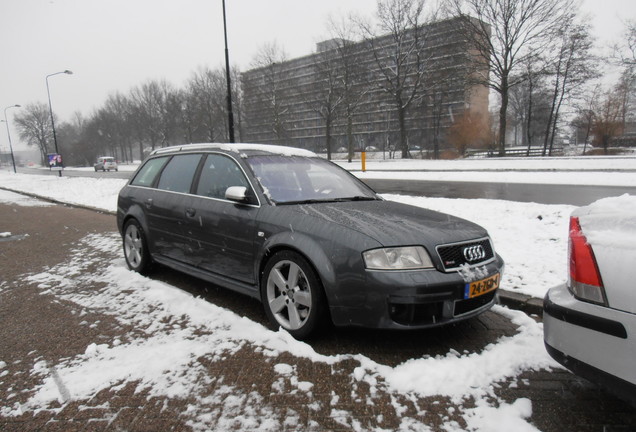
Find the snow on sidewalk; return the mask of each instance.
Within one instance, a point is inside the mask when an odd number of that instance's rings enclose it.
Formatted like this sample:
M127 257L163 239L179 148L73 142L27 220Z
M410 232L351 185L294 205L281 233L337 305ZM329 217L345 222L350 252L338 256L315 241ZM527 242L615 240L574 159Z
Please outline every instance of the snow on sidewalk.
M333 355L320 354L309 344L295 340L283 331L272 331L254 321L165 283L129 271L120 255L120 239L117 233L101 234L85 236L64 262L38 273L26 276L24 282L39 289L43 295L52 295L66 304L74 304L85 313L112 316L121 327L134 330L112 337L102 337L87 345L84 351L55 363L36 359L30 374L37 384L25 402L8 401L0 406L0 414L5 417L18 417L30 412L60 413L70 401L90 406L94 397L106 389L117 392L131 386L148 397L188 401L179 417L195 430L282 430L286 428L309 430L339 427L358 431L391 429L409 431L444 430L537 430L526 421L532 414L531 402L523 397L509 404L495 394L501 383L514 383L517 376L526 370L542 370L557 366L542 348L542 325L520 312L497 307L494 312L510 320L517 331L510 336L503 336L479 350L459 352L453 349L446 354L412 359L395 367L381 364L362 354L345 352ZM306 361L315 366L300 368ZM241 371L239 376L231 378L233 371Z

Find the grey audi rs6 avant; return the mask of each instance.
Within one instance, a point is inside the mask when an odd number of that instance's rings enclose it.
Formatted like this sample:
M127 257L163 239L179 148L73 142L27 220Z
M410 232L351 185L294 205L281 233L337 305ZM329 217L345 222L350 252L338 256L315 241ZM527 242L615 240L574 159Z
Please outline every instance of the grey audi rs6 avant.
M391 329L417 329L447 324L475 316L489 309L494 304L504 265L485 229L471 222L445 214L385 200L347 171L309 151L279 146L247 144L191 144L160 149L151 153L119 194L117 216L126 261L130 269L144 274L155 262L260 300L273 326L283 328L296 338L304 338L330 321L337 326L356 326Z

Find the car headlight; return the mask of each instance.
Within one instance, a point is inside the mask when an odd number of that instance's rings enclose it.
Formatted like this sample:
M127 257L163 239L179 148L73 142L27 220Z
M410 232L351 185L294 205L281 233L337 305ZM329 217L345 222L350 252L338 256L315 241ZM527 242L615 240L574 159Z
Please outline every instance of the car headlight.
M422 246L413 246L411 247L396 247L375 249L363 252L363 258L367 269L382 270L400 270L419 269L434 268L427 251Z

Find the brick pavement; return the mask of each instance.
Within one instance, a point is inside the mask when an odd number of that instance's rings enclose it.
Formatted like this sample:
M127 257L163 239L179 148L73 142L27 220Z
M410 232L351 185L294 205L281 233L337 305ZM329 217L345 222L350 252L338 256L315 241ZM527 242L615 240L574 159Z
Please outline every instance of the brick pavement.
M285 353L273 358L259 348L246 343L238 351L222 356L204 356L196 360L205 372L200 392L185 398L154 397L148 388L141 389L133 382L103 390L87 399L53 403L40 411L28 411L21 415L0 415L0 430L15 431L31 430L148 431L208 429L213 430L362 430L385 429L421 430L422 424L438 431L448 421L455 420L460 427L466 426L459 413L471 406L472 401L464 401L459 407L447 398L423 398L391 392L380 382L373 388L367 383L351 379L359 362L351 358L331 364L315 362ZM113 216L63 206L45 207L19 207L0 204L1 231L30 234L19 241L0 243L0 360L7 364L0 371L0 409L26 403L42 379L32 373L34 366L43 362L50 367L84 352L89 343L139 336L138 329L130 328L111 315L87 308L46 293L34 283L26 280L25 274L53 267L77 251L80 240L89 234L114 232ZM523 396L533 400L533 414L530 421L542 431L615 431L636 430L636 416L633 408L565 371L526 372L512 381L500 383L496 395L509 403ZM398 334L344 328L322 336L311 344L321 354L359 353L379 363L391 366L426 355L444 354L450 349L478 351L501 336L515 333L514 326L499 314L487 313L478 319L442 330ZM265 323L265 318L258 303L165 269L159 269L153 277L168 282L255 321ZM280 363L290 365L295 373L282 376L275 368ZM311 391L298 391L299 383L312 382ZM175 317L167 326L189 325Z

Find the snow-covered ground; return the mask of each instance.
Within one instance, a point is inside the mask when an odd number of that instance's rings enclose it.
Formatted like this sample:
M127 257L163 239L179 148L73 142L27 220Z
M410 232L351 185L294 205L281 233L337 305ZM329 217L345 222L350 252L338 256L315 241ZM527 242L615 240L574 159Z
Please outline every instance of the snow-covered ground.
M536 431L526 420L532 413L532 402L524 397L511 404L494 397L494 388L507 379L515 379L522 371L558 368L543 349L542 325L523 313L496 306L494 311L510 320L517 328L516 335L503 337L478 352L451 351L445 355L413 359L394 367L381 364L358 353L345 353L329 356L316 353L310 345L295 340L283 332L273 332L256 323L164 283L128 271L121 256L119 235L115 233L109 236L89 236L63 264L28 276L29 281L38 284L42 291L94 311L115 316L120 322L145 331L146 336L122 340L118 339L89 345L84 353L52 365L37 362L32 373L42 382L25 405L0 403L0 415L8 416L42 408L57 400L86 400L103 389L135 382L155 395L177 398L187 395L197 398L197 403L188 407L189 424L196 430L260 425L260 430L278 430L284 425L267 422L273 408L253 394L246 394L227 386L219 386L213 395L202 396L202 387L206 381L197 358L216 358L235 352L246 344L255 347L274 363L281 352L320 363L335 364L351 358L359 363L350 376L354 391L358 382L370 387L367 404L376 404L376 395L383 392L416 397L438 396L450 398L455 405L447 410L450 418L459 413L470 431ZM489 230L497 250L507 260L502 289L543 297L547 289L566 280L568 218L574 207L505 201L431 198L384 195L388 199L454 214L475 221ZM97 179L15 174L4 171L0 173L0 186L112 212L116 211L116 195L127 180L101 178ZM294 365L276 362L272 368L279 375L280 389L289 384L299 393L311 395L314 382L299 381ZM332 408L332 416L353 430L366 430L346 412ZM35 206L35 201L0 190L0 201ZM412 417L405 417L399 430L432 430ZM579 168L592 181L600 181L609 173ZM635 159L630 159L621 169L623 176L634 176ZM89 295L80 289L89 282L104 287ZM186 317L188 326L167 326L173 317ZM457 422L449 419L442 426L447 431L463 430ZM96 261L103 270L96 273L87 271ZM292 429L295 419L292 412L284 424ZM463 408L466 397L474 400L476 404ZM247 404L254 407L247 413L237 409ZM65 383L66 392L62 394L56 380ZM7 366L0 358L0 378ZM389 169L409 166L412 162L406 161ZM394 401L394 407L398 412L406 410ZM220 404L222 413L209 411ZM511 179L519 173L506 173ZM104 254L112 257L104 263Z
M478 352L450 350L449 354L432 357L415 358L396 366L384 365L355 352L332 355L319 354L309 344L295 340L283 331L274 332L259 324L167 284L129 271L120 253L121 242L117 233L109 235L90 235L74 248L75 252L59 265L25 276L26 282L36 284L43 293L77 305L82 311L111 315L124 327L139 329L136 336L129 334L110 340L100 340L87 346L84 352L55 364L36 358L31 373L37 385L26 403L11 402L12 397L0 404L0 415L8 417L39 410L58 411L69 401L87 401L104 389L120 389L132 382L149 392L149 396L195 399L182 414L194 430L256 430L271 431L294 427L300 420L294 409L286 409L284 424L276 421L278 406L273 406L254 392L247 394L208 375L198 359L203 358L215 361L250 346L265 357L265 362L279 376L272 386L273 392L298 394L311 400L314 382L299 379L294 363L277 361L281 353L290 353L293 357L333 366L352 360L359 364L349 373L353 394L361 386L369 389L365 404L371 406L381 403L386 394L391 394L391 406L398 413L405 413L407 409L394 395L403 396L406 400L430 397L450 399L442 429L449 431L537 431L526 419L532 415L532 402L524 397L510 403L496 397L495 390L506 380L511 387L518 384L516 377L524 371L558 368L543 349L542 325L523 313L496 306L494 311L510 320L517 328L516 335L503 337ZM366 429L349 411L337 409L339 396L334 393L331 399L330 417L352 430L387 430L377 427ZM416 418L425 415L425 405L414 418L405 414L398 431L432 431L431 427ZM37 205L36 201L0 189L0 202L21 205ZM74 179L62 180L47 176L50 182L75 190ZM314 401L307 408L316 412L326 408ZM0 377L6 376L8 365L0 359ZM455 419L459 415L468 426L465 430ZM217 383L212 396L208 390L212 383ZM187 325L172 325L176 318ZM85 326L98 325L85 320Z

